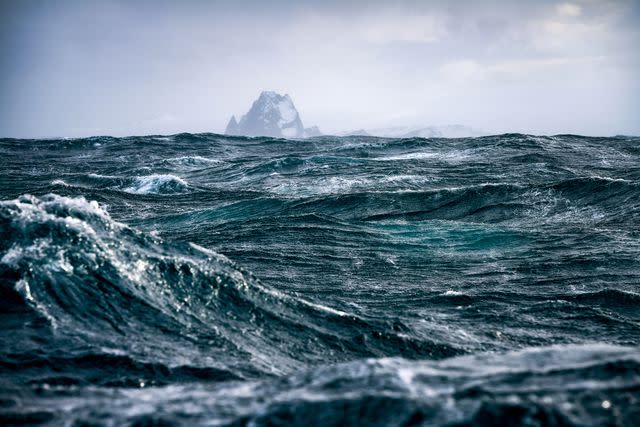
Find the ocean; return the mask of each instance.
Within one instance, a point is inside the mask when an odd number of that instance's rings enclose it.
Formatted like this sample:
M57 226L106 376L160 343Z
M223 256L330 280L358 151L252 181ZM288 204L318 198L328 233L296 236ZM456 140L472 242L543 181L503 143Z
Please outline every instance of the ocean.
M516 134L456 139L390 139L371 137L321 137L303 140L231 137L213 134L180 134L171 136L30 140L0 139L0 424L146 426L182 425L267 426L281 425L452 426L475 425L553 426L640 425L640 137L535 136Z

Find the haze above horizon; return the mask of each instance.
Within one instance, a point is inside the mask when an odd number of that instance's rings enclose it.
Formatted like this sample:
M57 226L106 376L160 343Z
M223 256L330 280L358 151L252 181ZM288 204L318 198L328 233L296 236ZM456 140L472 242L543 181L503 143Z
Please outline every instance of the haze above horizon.
M5 59L0 74L0 137L30 138L64 136L168 134L183 132L223 132L231 115L242 116L263 89L290 94L306 126L317 125L327 134L364 128L461 124L492 133L518 132L540 134L573 133L587 135L640 134L640 51L640 2L632 0L532 1L401 1L390 5L385 2L243 1L108 1L96 2L65 0L56 2L0 0L0 51Z

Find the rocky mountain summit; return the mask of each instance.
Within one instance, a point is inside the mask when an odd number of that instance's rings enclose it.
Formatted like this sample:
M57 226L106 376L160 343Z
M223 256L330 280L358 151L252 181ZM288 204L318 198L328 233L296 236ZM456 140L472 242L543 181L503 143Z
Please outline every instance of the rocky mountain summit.
M320 131L316 126L305 129L291 98L288 94L282 95L272 91L263 91L247 113L238 121L232 116L225 131L226 135L255 136L264 136L280 138L302 138L322 135Z
M305 128L291 98L288 94L282 95L272 91L263 91L253 103L249 111L238 120L233 115L229 121L225 131L226 135L248 136L252 137L263 136L278 138L305 138L321 136L321 132L317 126ZM338 136L373 136L391 138L456 138L481 136L485 133L469 127L460 125L448 125L446 126L436 126L418 127L396 126L387 128L361 129L339 133Z

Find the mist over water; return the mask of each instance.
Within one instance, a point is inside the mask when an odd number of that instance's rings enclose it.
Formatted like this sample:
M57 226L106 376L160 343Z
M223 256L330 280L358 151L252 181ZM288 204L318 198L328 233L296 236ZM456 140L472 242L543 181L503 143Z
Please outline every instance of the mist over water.
M388 139L368 137L323 137L299 141L200 134L166 136L40 140L0 139L0 419L1 423L129 425L183 424L244 425L304 424L311 425L496 425L508 420L515 425L633 425L640 416L638 400L640 389L640 263L640 138L591 138L568 135L545 137L515 134L463 139Z

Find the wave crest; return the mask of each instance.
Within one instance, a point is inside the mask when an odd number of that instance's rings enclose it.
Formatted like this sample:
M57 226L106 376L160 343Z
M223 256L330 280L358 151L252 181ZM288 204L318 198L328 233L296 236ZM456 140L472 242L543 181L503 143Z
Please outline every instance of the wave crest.
M53 352L63 346L80 361L89 347L100 355L106 349L123 353L137 360L175 366L183 365L228 370L241 377L269 373L286 373L303 367L312 361L342 361L352 358L387 354L438 359L462 353L459 349L445 343L414 338L389 327L388 323L370 320L280 292L261 283L254 276L223 256L197 245L177 242L166 243L158 237L138 231L116 221L96 202L50 194L42 197L23 196L18 199L0 202L1 249L0 276L3 280L2 292L34 312L37 317L47 320L57 337L49 343ZM10 353L26 351L23 341L11 343ZM49 377L50 372L37 373Z
M175 175L169 174L155 174L151 175L135 177L134 181L131 186L125 189L126 192L137 194L171 194L184 192L188 187L188 183L183 179Z

